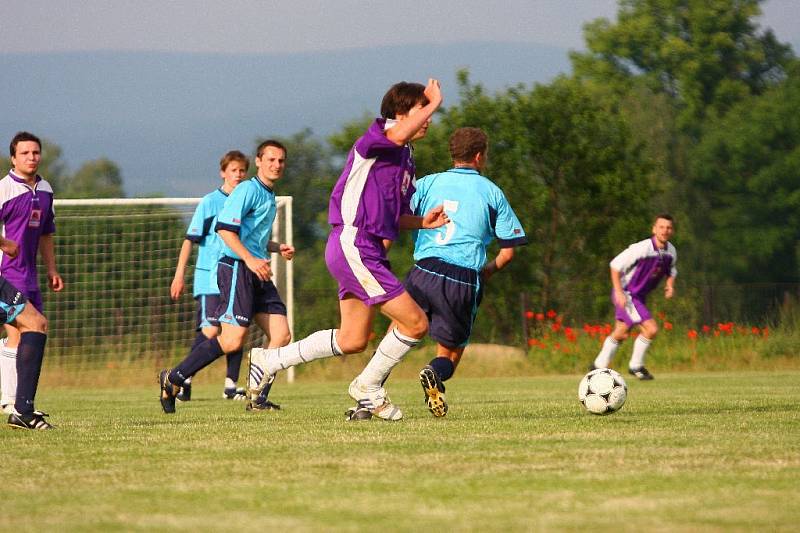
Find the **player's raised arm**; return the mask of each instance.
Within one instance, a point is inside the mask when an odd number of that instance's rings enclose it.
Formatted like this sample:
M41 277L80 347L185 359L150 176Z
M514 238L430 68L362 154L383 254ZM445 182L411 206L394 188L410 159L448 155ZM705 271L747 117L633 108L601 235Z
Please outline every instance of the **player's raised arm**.
M419 131L426 129L435 111L441 104L443 100L440 85L438 80L430 78L424 91L424 95L428 102L426 105L419 105L413 108L406 114L397 115L397 121L396 125L386 131L386 137L397 145L403 145L415 139Z

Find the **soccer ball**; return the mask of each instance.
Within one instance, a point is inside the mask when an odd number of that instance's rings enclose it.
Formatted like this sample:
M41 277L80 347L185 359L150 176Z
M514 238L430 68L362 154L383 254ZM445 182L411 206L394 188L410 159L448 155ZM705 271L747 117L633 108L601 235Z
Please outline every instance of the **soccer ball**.
M605 368L592 370L584 376L580 382L578 390L578 398L582 405L592 414L603 415L611 414L621 409L627 398L627 386L622 376L614 370Z

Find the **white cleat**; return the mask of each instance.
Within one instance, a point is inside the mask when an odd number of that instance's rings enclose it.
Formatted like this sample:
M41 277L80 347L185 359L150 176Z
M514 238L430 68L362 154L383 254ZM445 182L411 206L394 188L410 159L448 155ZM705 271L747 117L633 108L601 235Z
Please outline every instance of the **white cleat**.
M249 353L249 367L248 388L247 395L251 398L255 398L259 396L264 389L274 381L276 374L271 374L266 370L270 367L267 362L271 350L262 348L253 348Z
M388 397L384 388L380 387L375 390L368 389L361 384L356 377L351 383L348 390L349 395L357 402L359 408L367 409L374 416L389 421L400 421L403 417L402 411L397 406L393 405ZM357 418L350 418L354 420Z

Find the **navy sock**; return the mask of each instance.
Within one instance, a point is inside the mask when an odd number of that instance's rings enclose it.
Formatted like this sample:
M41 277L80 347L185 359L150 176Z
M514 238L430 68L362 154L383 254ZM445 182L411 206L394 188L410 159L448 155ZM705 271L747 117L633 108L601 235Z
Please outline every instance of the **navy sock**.
M197 332L196 336L190 349L190 352L196 348L200 343L204 342L208 338L201 332L203 331L198 331L200 332Z
M233 381L234 383L238 381L243 354L241 349L231 353L226 354L227 362L227 377Z
M17 352L16 366L18 377L17 395L15 402L15 410L21 414L32 414L34 410L34 402L43 361L45 345L47 338L46 334L37 332L25 332L21 334Z
M182 362L170 371L169 377L169 381L175 385L181 386L186 378L193 375L210 364L224 353L218 342L217 337L211 339L207 339L196 346Z
M446 381L453 375L455 368L452 361L447 357L443 357L439 356L431 360L429 364L437 373L442 381Z

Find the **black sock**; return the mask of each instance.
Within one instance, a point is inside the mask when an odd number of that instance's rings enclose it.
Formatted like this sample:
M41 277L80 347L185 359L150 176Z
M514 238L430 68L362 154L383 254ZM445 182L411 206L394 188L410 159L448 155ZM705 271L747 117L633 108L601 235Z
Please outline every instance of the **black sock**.
M20 340L17 350L16 368L18 376L17 396L15 402L15 410L21 414L31 414L35 411L34 402L43 361L45 345L47 338L46 334L37 332L25 332L20 335Z
M231 353L226 354L227 362L227 377L235 383L237 382L240 374L240 369L243 356L242 350L241 349Z
M169 377L169 381L175 385L182 386L185 379L193 375L210 364L224 353L216 338L207 339L196 346L182 362L170 371Z
M442 381L448 380L453 375L455 368L453 363L448 357L444 357L440 356L435 358L431 360L429 364L436 372L439 376Z

